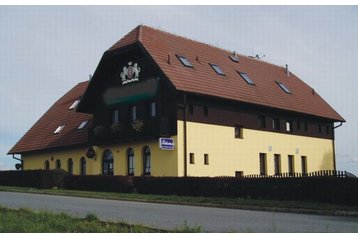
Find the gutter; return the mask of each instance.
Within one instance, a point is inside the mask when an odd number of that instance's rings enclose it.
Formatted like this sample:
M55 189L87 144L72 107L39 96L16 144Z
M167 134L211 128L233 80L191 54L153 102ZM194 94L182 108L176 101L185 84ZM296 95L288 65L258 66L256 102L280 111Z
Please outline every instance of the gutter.
M334 137L332 141L333 145L333 169L336 170L336 158L335 143L335 134L334 132ZM336 129L342 126L343 124L342 120L339 125L333 127L333 129Z
M187 133L186 116L186 107L187 101L185 92L184 91L183 98L184 102L183 113L183 117L184 125L183 123L184 135L184 177L187 177Z
M19 158L17 158L16 159L15 154L12 154L12 158L21 162L21 168L20 168L22 171L23 167L23 160ZM17 168L15 164L16 170Z

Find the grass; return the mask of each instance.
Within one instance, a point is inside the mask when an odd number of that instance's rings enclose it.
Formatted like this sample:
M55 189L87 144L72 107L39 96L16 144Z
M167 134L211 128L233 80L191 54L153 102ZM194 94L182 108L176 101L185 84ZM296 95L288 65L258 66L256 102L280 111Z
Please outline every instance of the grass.
M34 212L28 209L22 209L16 210L0 207L0 233L45 233L90 233L135 233L164 232L161 230L140 225L131 225L124 223L102 222L93 214L89 214L84 218L75 218L63 213L57 214L46 211Z
M47 211L35 212L29 209L22 208L20 209L12 209L0 207L0 233L160 233L167 232L190 233L203 232L200 226L191 227L187 225L186 221L180 226L170 231L139 225L132 225L122 222L104 222L99 220L95 214L87 214L85 218L76 218L64 213L54 213Z
M271 211L279 211L305 213L309 213L337 215L358 215L358 207L334 205L330 204L298 201L284 201L255 199L235 198L213 197L201 197L179 196L152 195L132 193L121 193L99 192L73 190L51 189L41 189L22 187L18 187L0 186L0 191L22 192L44 194L71 196L118 200L137 201L146 202L165 203L189 205L215 207L232 208L258 210Z

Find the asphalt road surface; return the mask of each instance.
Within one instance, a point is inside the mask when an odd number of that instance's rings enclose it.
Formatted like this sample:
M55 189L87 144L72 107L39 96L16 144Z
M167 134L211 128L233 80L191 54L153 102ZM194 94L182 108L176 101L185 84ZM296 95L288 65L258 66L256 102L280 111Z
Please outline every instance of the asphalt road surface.
M358 232L358 217L325 216L288 213L254 211L234 209L214 208L177 205L122 201L72 197L23 193L5 192L0 192L0 206L15 208L29 208L35 210L47 210L57 212L64 212L76 216L83 217L90 213L95 214L102 220L115 221L124 221L133 224L142 224L164 229L172 229L184 224L185 220L188 226L200 226L204 232Z

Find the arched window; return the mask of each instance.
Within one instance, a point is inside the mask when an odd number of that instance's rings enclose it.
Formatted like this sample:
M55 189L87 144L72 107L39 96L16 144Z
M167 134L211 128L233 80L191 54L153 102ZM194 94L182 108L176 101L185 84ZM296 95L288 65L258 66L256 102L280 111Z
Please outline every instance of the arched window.
M107 149L108 150L105 150L103 154L102 165L102 174L105 175L113 175L113 155L111 151Z
M134 175L134 150L132 148L128 148L127 153L127 171L128 175Z
M143 175L151 175L151 151L149 147L147 146L146 145L143 149Z
M68 170L69 175L73 175L73 162L72 158L69 158L67 162Z
M84 176L85 174L86 176L86 161L85 157L81 157L80 162L80 175Z
M50 168L50 164L49 160L46 160L44 166L45 170L49 170Z
M61 162L58 158L56 161L56 169L61 169Z

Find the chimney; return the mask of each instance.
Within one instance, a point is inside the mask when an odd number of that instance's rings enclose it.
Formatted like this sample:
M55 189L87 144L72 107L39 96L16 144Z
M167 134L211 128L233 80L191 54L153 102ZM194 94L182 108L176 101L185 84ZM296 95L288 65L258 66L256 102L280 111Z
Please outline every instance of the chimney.
M168 56L167 63L170 64L171 64L171 55L169 51Z
M287 76L290 76L290 73L288 68L288 64L286 64L286 72Z
M315 95L315 91L312 87L312 95Z

